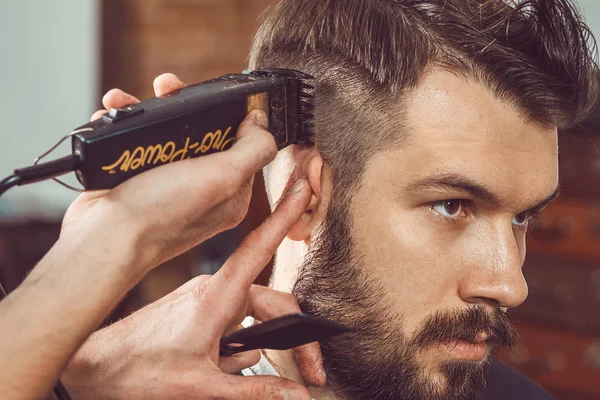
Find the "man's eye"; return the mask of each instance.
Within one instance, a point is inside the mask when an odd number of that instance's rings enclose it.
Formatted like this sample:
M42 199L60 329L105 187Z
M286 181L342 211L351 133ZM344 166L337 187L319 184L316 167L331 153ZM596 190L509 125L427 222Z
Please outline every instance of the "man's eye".
M512 221L512 224L518 226L526 226L530 218L530 213L528 212L524 212L515 216Z
M445 200L432 204L432 209L444 217L448 218L455 219L466 216L466 212L464 211L465 201L463 200Z

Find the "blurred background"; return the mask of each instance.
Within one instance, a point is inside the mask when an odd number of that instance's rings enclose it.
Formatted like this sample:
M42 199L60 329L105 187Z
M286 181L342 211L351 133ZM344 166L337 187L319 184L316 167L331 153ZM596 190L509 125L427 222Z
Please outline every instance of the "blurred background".
M86 122L95 110L101 108L100 98L111 88L118 87L143 99L153 96L152 81L159 74L172 71L188 84L244 69L250 42L264 11L276 4L277 0L63 0L56 2L41 0L3 2L0 17L0 88L2 92L0 102L0 176L7 176L16 168L30 165L33 159L51 147L64 135ZM585 400L600 399L600 184L600 107L583 125L561 137L561 198L547 209L528 241L528 258L524 269L530 288L530 297L513 315L522 339L518 354L503 354L503 359L531 377L561 399ZM63 213L77 194L52 181L10 190L0 201L0 280L12 290L57 240ZM215 272L247 232L260 223L269 212L262 182L259 176L248 217L238 228L219 236L150 273L124 300L107 322L123 317L142 306L163 296L195 275ZM592 30L600 40L600 2L596 0L577 0ZM257 282L265 285L270 274L268 267ZM68 144L58 149L56 155L65 155L69 150Z

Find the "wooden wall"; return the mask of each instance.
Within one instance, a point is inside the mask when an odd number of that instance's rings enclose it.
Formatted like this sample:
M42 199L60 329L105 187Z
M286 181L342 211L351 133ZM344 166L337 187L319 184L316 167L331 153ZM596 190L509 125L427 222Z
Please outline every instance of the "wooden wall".
M103 89L118 87L144 98L152 96L152 80L162 72L172 72L188 83L194 83L227 73L240 72L244 69L252 37L258 25L258 19L266 9L277 3L273 0L104 0L104 29L106 33L103 48L104 69Z

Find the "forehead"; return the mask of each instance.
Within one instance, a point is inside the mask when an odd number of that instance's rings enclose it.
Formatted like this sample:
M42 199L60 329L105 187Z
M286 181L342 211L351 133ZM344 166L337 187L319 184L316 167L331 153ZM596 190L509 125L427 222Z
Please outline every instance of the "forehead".
M394 176L407 183L436 174L455 173L465 175L474 181L481 182L500 194L509 194L516 203L519 199L516 193L539 197L547 196L556 188L558 179L558 145L556 128L528 122L521 113L508 102L495 97L491 91L477 82L466 79L440 69L434 69L426 74L418 85L402 103L402 118L408 134L406 145L399 149L387 151L373 157L373 162L379 164L375 169L379 171L393 171Z

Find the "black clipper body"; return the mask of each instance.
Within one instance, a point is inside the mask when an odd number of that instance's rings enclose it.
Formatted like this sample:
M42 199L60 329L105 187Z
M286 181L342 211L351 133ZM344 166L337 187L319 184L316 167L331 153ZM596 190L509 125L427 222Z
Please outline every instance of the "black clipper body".
M77 178L86 190L109 189L138 174L151 168L173 162L226 150L233 145L237 129L247 113L257 108L266 112L269 118L269 131L273 134L280 150L291 144L313 144L313 107L310 82L313 77L297 71L277 69L263 69L244 74L227 75L208 81L190 86L174 92L117 110L113 109L100 119L80 127L76 131L89 130L72 135L72 152L80 159L76 172Z

